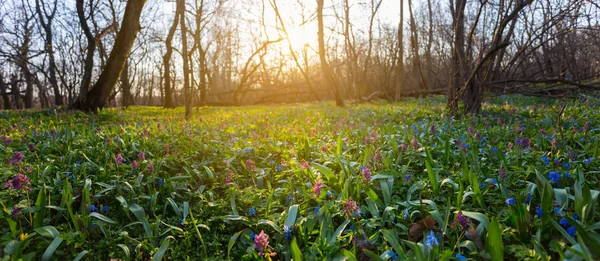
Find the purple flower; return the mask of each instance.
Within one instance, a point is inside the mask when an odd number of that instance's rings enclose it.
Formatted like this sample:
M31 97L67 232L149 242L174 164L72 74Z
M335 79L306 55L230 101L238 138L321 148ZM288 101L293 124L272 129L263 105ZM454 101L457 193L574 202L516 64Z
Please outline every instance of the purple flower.
M137 169L138 167L137 161L135 160L133 160L132 163L132 167L133 169Z
M458 223L463 229L467 227L468 223L468 221L467 217L462 214L462 212L458 212L456 216Z
M22 208L17 206L16 204L15 207L14 205L11 211L11 214L10 214L15 220L21 213Z
M261 230L261 232L257 235L255 235L254 241L254 245L257 250L259 251L259 255L263 256L265 249L266 251L269 247L269 239L268 235L265 234L263 230Z
M140 161L144 161L145 159L145 153L143 152L139 152L137 155L137 156Z
M502 179L506 178L506 172L504 168L501 168L499 172L499 177Z
M28 190L32 190L26 185L30 184L30 182L27 176L23 174L18 174L13 177L14 178L7 180L9 181L4 182L4 184L10 191L10 189L14 189L18 191L20 191L24 189Z
M317 180L313 186L313 190L317 197L320 196L322 187L322 182L319 180Z
M24 157L23 153L19 152L14 152L12 156L8 161L8 163L17 167L22 161Z
M32 152L36 151L35 150L35 144L30 142L28 145L28 149Z
M371 180L372 176L372 174L369 168L367 167L361 167L361 172L363 176L363 178L365 182L369 182Z
M116 154L115 157L116 165L118 166L124 162L124 158L120 155L122 154Z
M153 172L154 172L155 169L151 161L148 163L147 169L148 171Z
M356 216L361 214L361 212L355 200L347 200L344 205L344 210L346 217L352 216Z

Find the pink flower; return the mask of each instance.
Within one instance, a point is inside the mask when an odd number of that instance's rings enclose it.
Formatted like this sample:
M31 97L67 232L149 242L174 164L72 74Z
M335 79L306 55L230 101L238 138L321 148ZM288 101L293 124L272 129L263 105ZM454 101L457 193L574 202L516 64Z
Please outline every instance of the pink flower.
M320 196L322 187L322 182L319 180L317 180L313 186L313 190L317 197Z
M367 167L361 167L361 172L363 176L365 182L369 182L371 180L372 176L372 174L369 168Z
M137 155L137 156L140 161L144 161L145 159L145 153L143 152L139 152Z
M116 154L115 157L116 165L118 166L124 162L124 158L120 155L122 154Z
M138 167L137 161L135 160L133 160L132 163L132 167L133 169L137 169Z
M246 160L245 165L245 166L247 170L252 172L256 171L256 166L253 160L250 159Z
M22 174L18 174L13 177L14 178L7 180L9 181L4 182L4 184L10 191L10 189L14 189L20 191L25 189L26 190L30 190L32 189L25 185L31 184L30 183L30 181L26 175Z
M257 235L255 236L254 240L254 244L255 248L259 251L259 255L261 256L265 254L265 250L269 250L270 246L269 245L269 237L264 232L264 230L260 230L262 231Z
M346 217L352 216L355 215L360 215L361 213L361 212L357 204L354 200L347 200L344 205L344 210Z

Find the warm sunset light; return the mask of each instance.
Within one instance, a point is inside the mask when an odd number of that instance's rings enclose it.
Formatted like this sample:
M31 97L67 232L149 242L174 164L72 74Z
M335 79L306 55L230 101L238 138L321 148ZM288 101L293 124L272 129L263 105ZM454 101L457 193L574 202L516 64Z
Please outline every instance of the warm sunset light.
M597 0L105 0L0 0L0 260L28 260L177 261L181 260L302 261L405 261L600 260L600 31L600 6Z

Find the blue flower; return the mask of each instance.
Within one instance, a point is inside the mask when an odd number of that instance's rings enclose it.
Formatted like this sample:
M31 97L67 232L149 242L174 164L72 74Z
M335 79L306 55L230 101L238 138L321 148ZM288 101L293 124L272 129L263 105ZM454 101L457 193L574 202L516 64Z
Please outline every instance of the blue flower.
M410 182L411 178L409 174L406 174L404 178L405 182L408 182L406 183Z
M292 232L289 226L285 225L284 226L285 237L283 237L287 240L291 240L292 238Z
M565 178L571 178L573 177L569 174L571 173L565 173Z
M553 171L549 172L548 177L550 180L556 184L561 179L561 175L557 172L551 172Z
M95 205L91 205L90 207L89 205L89 210L92 212L94 212L98 210L98 209Z
M543 158L542 156L542 159L544 163L544 165L547 165L545 166L549 165L549 161L548 157L544 156Z
M515 203L515 199L513 198L509 198L505 200L506 204L510 205L514 205Z
M326 195L329 199L332 195L331 191L327 191Z
M255 240L256 236L254 233L251 233L250 236L253 241Z
M492 151L495 153L499 152L498 151L498 149L494 147L493 149L492 147ZM459 253L458 255L460 255Z
M387 252L390 258L390 259L395 260L399 259L398 258L398 255L392 251L388 250Z
M290 195L288 195L286 199L289 201L291 201L292 200L292 196Z
M560 225L564 227L568 226L569 224L566 218L563 217L559 222Z
M467 260L467 257L466 257L459 253L457 253L456 256L457 259L463 261Z
M318 213L320 210L320 206L317 206L316 208L315 206L314 213Z
M525 201L525 203L529 204L531 200L532 196L531 193L529 193Z
M103 206L102 208L102 212L107 212L109 208L108 206Z
M430 230L430 234L428 235L426 239L425 244L427 246L431 249L433 248L433 245L439 245L438 241L433 231Z
M573 237L577 236L576 235L576 228L573 226L572 226L567 229L567 233Z
M405 219L409 219L409 210L407 209L406 208L403 212L403 218Z
M484 189L486 185L485 183L480 183L480 189Z
M579 220L579 216L577 214L573 214L572 217L572 219L577 220Z
M354 229L355 229L353 225L351 225L349 229L349 230L354 231Z
M497 183L497 178L493 178L492 181L492 182L495 186Z
M563 165L568 171L570 169L570 165L568 163L564 163Z
M590 164L593 160L593 158L587 158L589 159L585 159L584 162L586 164Z
M179 224L184 224L185 222L185 220L184 219L180 219Z
M163 184L163 179L161 178L159 178L157 182L158 184L158 186L162 186Z
M279 165L274 169L279 172L280 171L284 168L283 167L282 165Z
M252 216L252 215L256 215L257 213L255 209L256 208L251 208L248 213L248 214Z
M538 207L537 205L536 209L536 213L539 217L543 217L544 216L544 212L539 205Z
M561 209L557 207L555 207L554 210L555 214L559 216L562 216L561 211Z

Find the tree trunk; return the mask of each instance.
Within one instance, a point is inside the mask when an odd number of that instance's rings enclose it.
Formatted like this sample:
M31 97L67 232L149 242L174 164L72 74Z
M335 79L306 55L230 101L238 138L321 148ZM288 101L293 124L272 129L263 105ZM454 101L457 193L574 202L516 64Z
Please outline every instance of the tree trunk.
M181 9L181 13L179 15L181 27L182 52L183 66L184 89L185 105L185 119L187 120L191 119L192 113L192 108L191 110L192 102L192 97L193 95L191 91L189 75L190 74L189 65L189 60L187 44L187 31L185 21L185 0L178 0Z
M4 74L0 72L0 95L2 96L3 108L5 110L11 110L12 108L9 97L7 91L8 86L7 85L4 80L3 75Z
M96 47L96 39L92 34L90 29L87 23L84 12L84 0L76 0L76 5L78 18L83 31L86 37L87 41L86 57L84 64L84 70L77 100L73 106L79 106L85 102L86 96L88 91L91 84L93 65L94 67L94 54ZM90 11L90 16L93 16L93 6Z
M412 2L413 1L409 0L408 4L409 10L410 19L411 37L411 41L414 57L414 62L413 64L415 69L413 70L419 75L413 75L419 79L420 86L422 90L428 90L428 87L425 81L424 76L422 70L421 59L419 51L419 44L418 33L416 27L416 23L413 15L412 8Z
M116 37L114 45L106 64L98 80L87 94L85 101L78 109L95 112L102 109L105 105L118 80L137 35L137 33L140 29L139 19L146 0L129 0L127 3L121 28Z
M126 61L122 72L120 76L121 85L122 93L122 106L127 107L135 104L133 97L131 93L131 84L129 80L129 65L127 61Z
M174 108L171 83L170 62L173 52L172 41L178 25L179 21L179 17L181 12L181 8L178 0L177 0L176 9L174 20L169 30L167 37L165 41L166 49L164 56L163 54L164 74L164 108Z
M403 0L400 0L400 18L398 30L398 40L397 44L398 58L398 64L396 68L396 82L395 101L400 101L402 97L402 90L404 78L403 47Z
M318 34L319 56L322 70L325 77L328 83L329 87L333 88L336 102L336 105L340 107L344 107L344 102L340 94L338 85L332 70L329 65L326 58L326 53L324 39L324 29L323 14L324 0L317 0L318 7L317 8L318 30Z
M464 76L463 67L465 61L464 45L465 41L464 28L464 13L466 4L466 0L456 0L455 10L453 16L453 25L454 35L452 55L452 80L448 87L447 104L448 109L452 112L456 112L458 109L458 100L456 96L459 88L462 86Z
M22 109L21 102L20 90L18 84L19 79L18 78L16 74L13 74L11 77L11 82L10 82L12 97L13 95L13 102L15 107L13 108L18 109Z
M63 101L58 84L58 81L56 75L56 65L53 48L53 39L52 24L54 17L56 13L58 0L54 0L54 5L51 14L47 14L45 7L43 13L39 0L35 0L36 8L36 12L37 12L40 24L45 34L45 50L48 55L49 65L49 80L54 92L55 104L57 106L63 106Z

